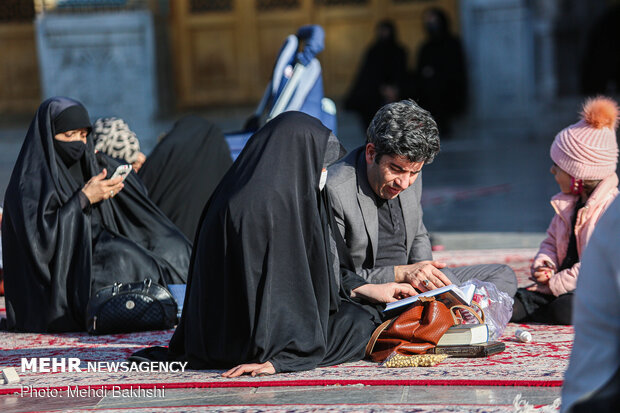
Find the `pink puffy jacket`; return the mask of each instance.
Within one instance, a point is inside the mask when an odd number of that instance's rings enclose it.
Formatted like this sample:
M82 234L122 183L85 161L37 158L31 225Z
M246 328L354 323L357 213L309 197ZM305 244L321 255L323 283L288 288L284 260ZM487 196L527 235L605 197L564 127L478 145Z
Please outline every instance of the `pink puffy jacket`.
M547 230L547 238L542 242L531 267L533 272L535 268L545 265L556 270L561 264L566 256L571 232L572 215L577 201L577 196L562 193L558 193L552 198L551 203L556 213ZM599 219L618 194L618 176L614 174L601 181L586 202L585 206L579 211L575 226L575 232L577 243L577 250L580 258ZM554 274L549 281L549 286L554 295L558 296L575 290L580 267L580 261L572 267Z

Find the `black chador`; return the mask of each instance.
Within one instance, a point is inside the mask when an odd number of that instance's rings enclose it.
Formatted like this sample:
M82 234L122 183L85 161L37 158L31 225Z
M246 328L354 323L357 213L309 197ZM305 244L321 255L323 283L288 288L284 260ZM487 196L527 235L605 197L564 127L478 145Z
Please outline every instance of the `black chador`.
M70 98L50 98L41 104L31 124L14 168L5 197L2 235L8 328L20 331L43 332L83 331L86 327L85 312L90 295L102 287L118 282L137 282L148 277L160 284L185 283L192 244L155 205L148 197L139 179L132 173L126 178L124 187L115 197L90 205L84 205L84 196L81 190L86 182L106 168L109 178L119 164L103 154L95 154L90 136L85 144L76 141L64 146L54 139L55 131L61 124L64 131L90 126L86 110L80 103Z
M177 225L190 240L194 239L196 228L205 204L221 179L232 163L230 150L220 129L205 119L198 116L191 115L182 118L176 122L173 128L154 149L140 170L139 175L148 191L149 196L162 211Z
M360 359L377 320L373 307L365 307L348 299L352 290L366 282L355 274L342 268L351 264L338 252L336 234L326 192L318 189L322 168L339 157L337 139L316 119L298 112L287 112L273 119L250 139L243 151L219 184L203 212L193 253L182 319L170 343L171 357L186 359L192 368L229 368L239 364L271 362L277 372L298 371Z

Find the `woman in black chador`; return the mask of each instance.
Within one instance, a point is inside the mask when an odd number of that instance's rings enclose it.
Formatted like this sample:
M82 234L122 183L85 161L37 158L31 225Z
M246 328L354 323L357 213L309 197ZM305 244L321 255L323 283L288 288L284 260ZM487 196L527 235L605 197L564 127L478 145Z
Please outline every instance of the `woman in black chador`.
M9 329L32 332L84 331L86 327L86 307L90 296L102 287L118 282L134 282L149 278L161 284L185 282L189 263L191 244L163 213L149 200L141 183L132 172L122 184L121 178L108 179L119 164L104 154L95 154L90 136L91 126L86 109L78 102L69 98L55 97L42 102L31 124L14 168L5 197L2 231L7 319Z
M398 40L396 27L393 21L386 19L378 23L376 27L376 40L366 51L355 78L344 102L347 109L357 112L361 119L364 130L368 127L377 110L386 104L400 100L403 93L403 88L406 76L407 64L407 57L406 50Z
M232 163L230 150L220 129L202 117L191 115L182 118L176 122L173 128L154 149L148 157L139 172L139 176L148 190L149 196L158 206L183 232L189 239L193 241L202 210L217 185Z
M442 134L449 131L450 123L453 117L460 114L466 109L467 95L467 79L465 58L460 38L452 33L448 16L441 8L434 7L425 11L423 15L423 24L428 36L418 50L417 65L414 72L412 89L408 91L419 104L432 113L433 117L437 123Z
M170 357L186 359L192 368L232 368L223 375L233 377L246 373L254 375L303 370L360 359L378 320L376 309L356 302L386 302L415 293L411 286L393 283L378 285L367 284L354 273L340 268L349 264L336 245L343 240L333 238L335 230L326 192L321 190L325 176L324 168L340 156L340 143L317 119L298 112L287 112L273 119L253 136L214 192L201 217L192 258L182 318L169 346Z

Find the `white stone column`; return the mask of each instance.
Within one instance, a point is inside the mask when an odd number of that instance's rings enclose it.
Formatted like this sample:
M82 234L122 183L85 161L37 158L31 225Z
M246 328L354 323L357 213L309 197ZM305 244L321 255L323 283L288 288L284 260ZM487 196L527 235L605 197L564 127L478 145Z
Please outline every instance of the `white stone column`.
M559 5L557 0L536 0L534 7L534 24L533 24L535 48L536 86L536 97L544 102L548 102L554 99L557 94L556 58L555 45L555 22Z
M521 117L528 117L532 107L535 89L533 39L530 14L525 0L468 0L460 2L464 42L470 74L470 91L472 112L478 119L495 119Z

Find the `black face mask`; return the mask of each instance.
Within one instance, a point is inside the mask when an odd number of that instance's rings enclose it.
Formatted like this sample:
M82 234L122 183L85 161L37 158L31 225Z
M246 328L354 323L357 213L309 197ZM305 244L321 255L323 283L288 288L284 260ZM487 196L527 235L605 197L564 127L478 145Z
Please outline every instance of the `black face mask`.
M67 142L54 139L54 146L57 154L62 160L67 167L71 166L81 158L85 152L86 146L81 140Z

